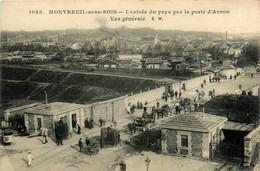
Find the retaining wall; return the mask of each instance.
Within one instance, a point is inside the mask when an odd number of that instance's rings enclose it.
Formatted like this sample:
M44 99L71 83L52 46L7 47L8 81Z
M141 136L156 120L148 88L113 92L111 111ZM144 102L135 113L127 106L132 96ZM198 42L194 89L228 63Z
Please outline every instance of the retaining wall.
M242 165L246 166L250 166L252 162L253 156L257 146L258 140L259 142L260 130L260 124L256 129L252 130L249 134L244 137L244 164Z

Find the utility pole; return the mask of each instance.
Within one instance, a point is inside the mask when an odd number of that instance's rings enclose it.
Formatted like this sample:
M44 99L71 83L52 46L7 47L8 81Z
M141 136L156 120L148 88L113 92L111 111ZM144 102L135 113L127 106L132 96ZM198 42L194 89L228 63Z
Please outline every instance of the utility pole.
M45 91L45 100L46 104L48 104L47 91Z
M112 122L114 122L114 102L112 101L111 105L112 103Z

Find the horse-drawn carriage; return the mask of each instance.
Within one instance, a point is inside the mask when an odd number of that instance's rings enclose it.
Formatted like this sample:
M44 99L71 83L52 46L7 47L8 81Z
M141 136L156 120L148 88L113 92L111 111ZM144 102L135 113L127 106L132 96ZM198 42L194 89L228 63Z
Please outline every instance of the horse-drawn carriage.
M83 146L83 151L87 154L97 154L99 151L99 145L96 143L89 143L91 144L87 146L84 148Z
M147 118L151 120L148 122L153 122L154 124L155 120L155 106L149 105L145 105L144 108L142 116L142 118L147 119Z

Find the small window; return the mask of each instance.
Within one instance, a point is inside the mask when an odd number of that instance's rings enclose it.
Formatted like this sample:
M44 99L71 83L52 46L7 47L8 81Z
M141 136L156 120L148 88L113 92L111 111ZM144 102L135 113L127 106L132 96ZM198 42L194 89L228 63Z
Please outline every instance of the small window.
M184 147L188 147L188 136L186 135L181 135L181 146Z
M104 68L108 68L110 66L106 64L105 63Z

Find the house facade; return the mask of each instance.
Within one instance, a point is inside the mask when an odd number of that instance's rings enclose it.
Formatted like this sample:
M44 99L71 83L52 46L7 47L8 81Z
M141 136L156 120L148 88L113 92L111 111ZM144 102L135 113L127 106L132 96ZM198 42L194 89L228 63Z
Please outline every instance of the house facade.
M47 128L49 132L49 137L54 138L55 138L55 122L57 122L61 120L63 120L63 122L67 123L68 129L70 131L72 131L72 129L76 128L78 123L81 127L84 127L84 105L75 104L69 103L57 102L53 102L55 103L46 104L38 106L28 109L24 111L24 117L25 125L30 134L40 133L41 128Z
M107 69L110 68L119 68L119 63L118 62L107 59L108 60L105 60L101 62L98 64L99 68Z
M162 58L147 58L145 62L146 66L146 68L153 69L160 69L162 66L162 62L163 64Z
M181 114L177 116L171 120L163 124L161 128L161 142L162 152L165 154L174 154L187 156L191 157L206 158L208 159L212 157L212 152L215 150L211 143L219 143L223 137L221 130L226 122L227 122L227 118L214 115L207 114L201 113L191 113L189 114Z

